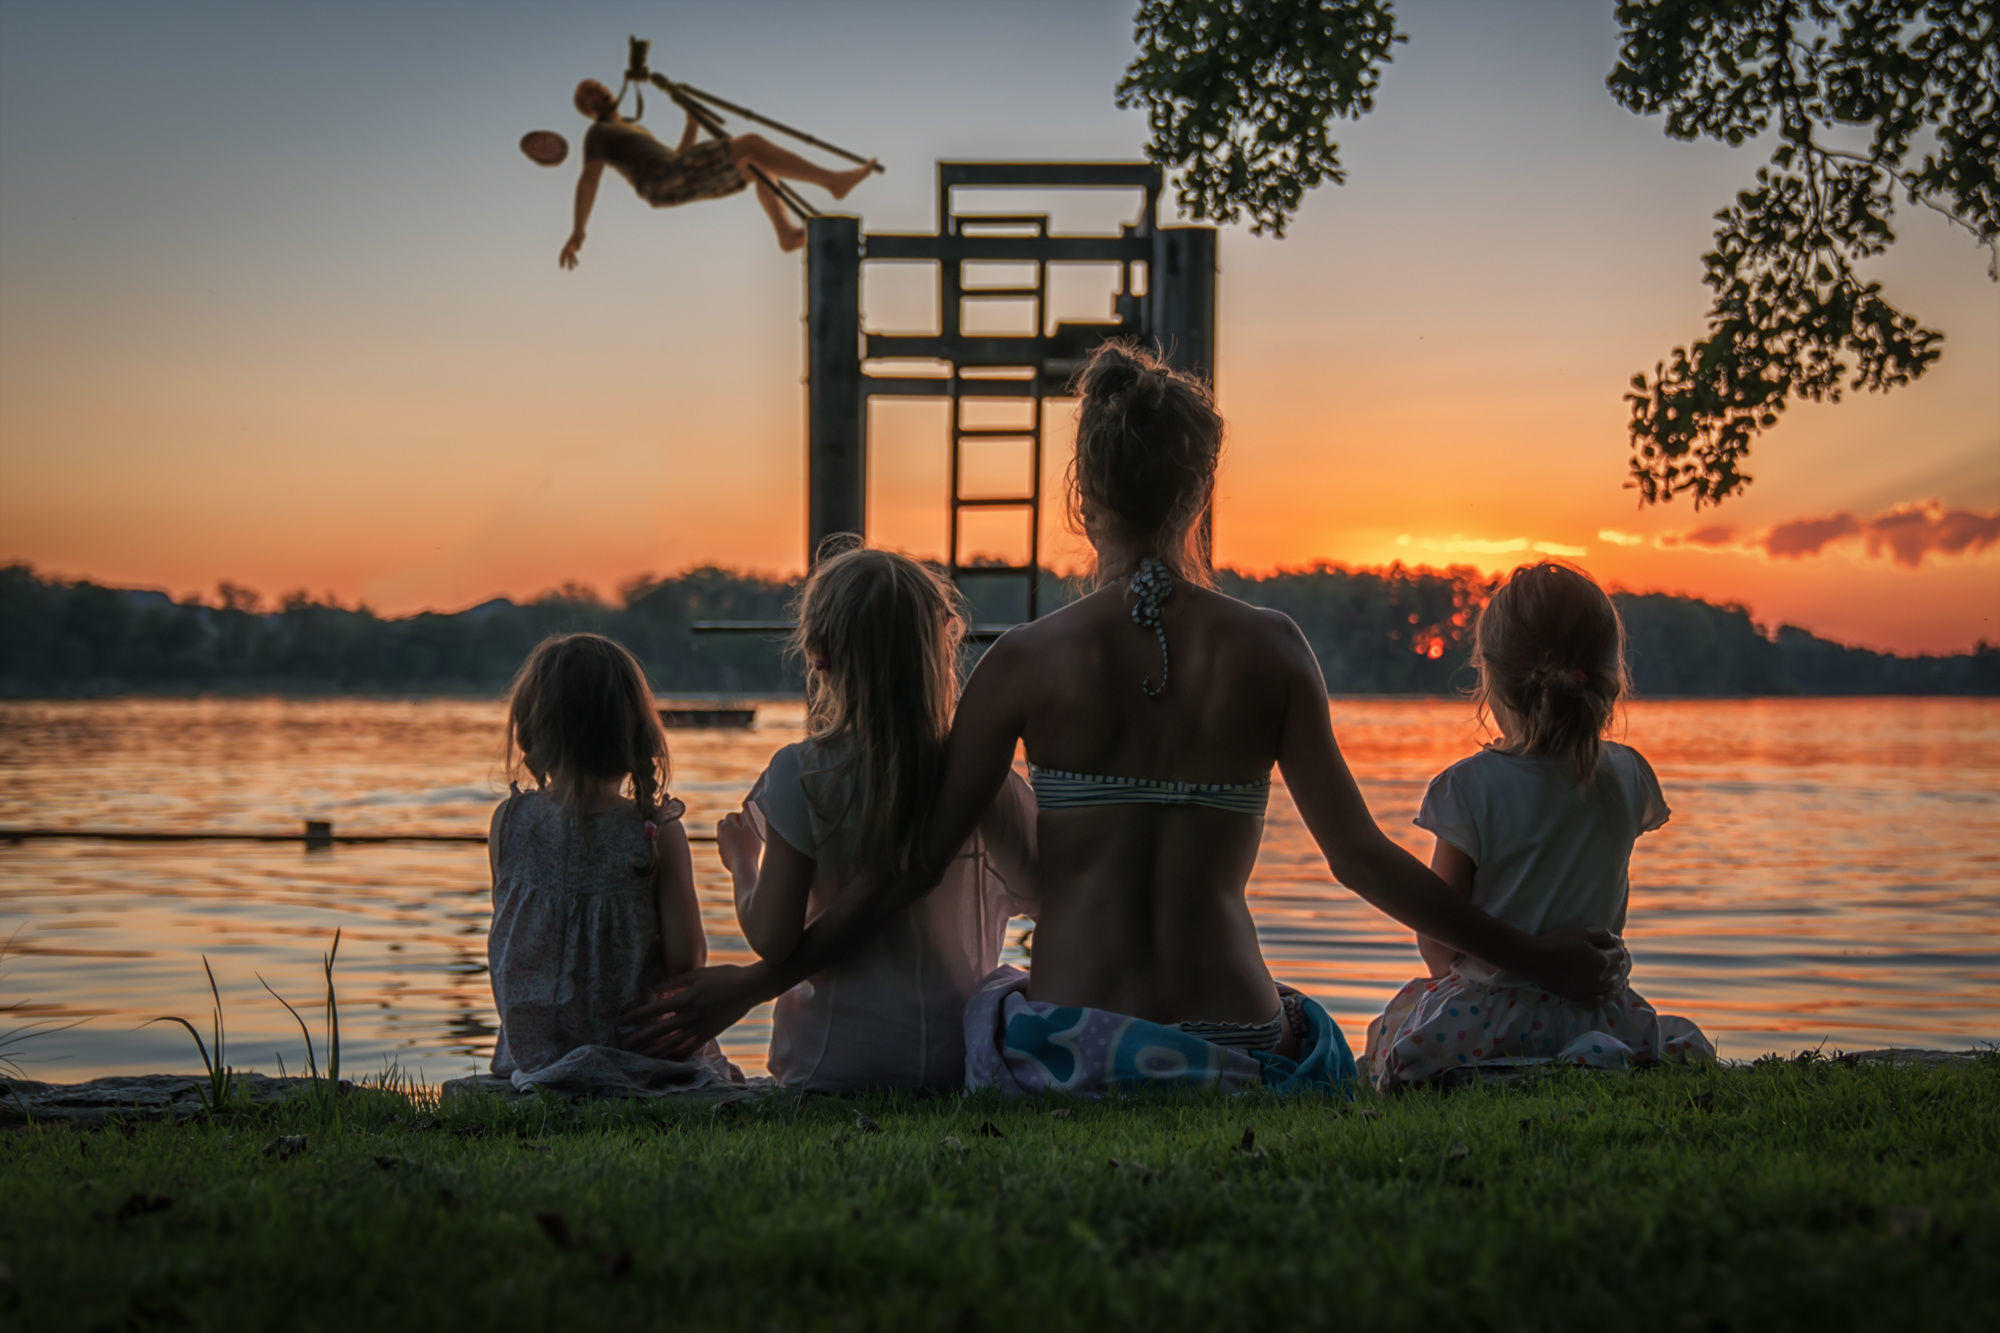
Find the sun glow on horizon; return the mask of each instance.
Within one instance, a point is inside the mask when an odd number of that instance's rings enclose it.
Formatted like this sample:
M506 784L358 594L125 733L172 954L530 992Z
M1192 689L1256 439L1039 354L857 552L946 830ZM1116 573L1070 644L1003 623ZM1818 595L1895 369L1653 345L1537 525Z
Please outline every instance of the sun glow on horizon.
M751 198L655 212L613 189L599 205L580 270L557 268L574 177L529 166L513 148L519 129L573 122L572 79L622 52L627 27L536 8L472 29L435 6L390 7L364 25L338 7L71 5L11 4L0 74L0 556L53 574L206 595L225 579L276 599L297 588L402 615L584 583L609 596L633 579L706 564L787 575L805 564L802 266L776 252ZM1757 446L1755 487L1719 510L1637 509L1625 484L1628 376L1700 331L1712 210L1755 168L1749 151L1674 143L1603 96L1617 25L1584 31L1557 5L1418 7L1374 112L1340 131L1348 184L1312 191L1283 241L1223 229L1215 388L1228 429L1216 503L1216 558L1246 573L1312 566L1473 568L1487 578L1543 556L1577 561L1605 584L1686 592L1871 647L1959 651L2000 632L2000 305L1961 238L1921 210L1898 216L1898 244L1875 265L1887 288L1949 337L1938 366L1897 392L1794 408ZM971 6L917 27L894 5L788 6L786 24L749 25L723 7L686 12L675 42L754 106L815 108L834 138L865 144L892 168L850 201L872 231L934 227L937 159L1132 157L1147 127L1108 96L1132 53L1130 28L1091 6L1050 6L1032 26ZM949 464L939 412L885 401L871 408L869 536L921 556L942 555ZM939 75L968 41L1048 74L1032 104L998 82ZM1051 503L1041 531L1043 563L1073 569L1086 555ZM1066 407L1048 430L1041 493L1058 498L1070 440ZM885 287L865 293L871 325L931 309ZM430 53L447 41L483 74L442 78ZM886 95L859 95L849 69L860 63ZM1508 78L1480 78L1497 47L1509 52ZM115 72L76 99L77 70ZM939 109L912 118L908 93Z

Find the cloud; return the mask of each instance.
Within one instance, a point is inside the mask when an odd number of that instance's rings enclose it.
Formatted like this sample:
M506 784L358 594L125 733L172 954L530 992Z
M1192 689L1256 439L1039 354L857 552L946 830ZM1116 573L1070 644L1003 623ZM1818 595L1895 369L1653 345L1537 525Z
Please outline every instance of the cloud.
M1861 524L1851 515L1844 512L1826 517L1794 520L1774 525L1756 544L1774 558L1798 558L1817 555L1829 544L1862 532Z
M1614 529L1602 528L1597 531L1598 539L1612 545L1623 547L1642 546L1649 540L1641 535L1629 533Z
M1871 517L1859 517L1847 511L1781 522L1758 534L1740 534L1733 527L1718 525L1659 536L1654 543L1661 548L1696 547L1713 550L1728 547L1759 552L1773 559L1799 559L1818 556L1834 545L1858 539L1868 558L1884 558L1909 569L1921 566L1928 557L1974 556L2000 544L2000 509L1987 512L1946 507L1941 501L1930 499L1899 505ZM1600 539L1613 540L1605 531L1599 533Z
M1712 549L1731 545L1737 538L1737 529L1727 525L1712 525L1680 533L1664 534L1658 541L1663 548L1689 545Z
M1913 568L1919 566L1927 555L1953 556L1979 553L2000 542L2000 509L1985 513L1960 509L1948 509L1935 500L1900 506L1870 520L1865 531L1866 548L1870 556L1876 556L1886 549L1895 563Z

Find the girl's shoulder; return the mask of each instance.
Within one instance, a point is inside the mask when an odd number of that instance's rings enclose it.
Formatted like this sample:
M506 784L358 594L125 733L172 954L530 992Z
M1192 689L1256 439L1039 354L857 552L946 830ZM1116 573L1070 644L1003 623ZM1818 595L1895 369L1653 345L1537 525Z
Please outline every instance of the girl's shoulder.
M1553 787L1569 788L1575 781L1566 759L1521 753L1488 745L1446 767L1432 779L1426 793L1426 802L1455 804L1470 811L1497 802L1506 807L1536 799Z
M1642 784L1658 788L1657 778L1650 764L1641 752L1626 744L1608 740L1602 743L1600 762L1622 777L1627 777Z
M544 799L539 791L532 788L524 792L518 785L510 785L509 792L494 806L489 825L489 841L497 845L518 818L523 809L531 805L538 799Z
M1672 815L1660 783L1650 764L1638 750L1620 743L1607 741L1603 747L1599 772L1609 771L1632 815L1637 833L1651 832L1663 826Z
M1516 781L1524 774L1534 772L1535 758L1490 746L1486 746L1458 760L1445 768L1432 779L1432 785L1483 785Z
M845 752L838 744L812 738L807 738L786 745L774 752L760 780L760 786L817 786L844 767Z
M796 849L811 857L832 829L851 814L852 796L846 749L838 742L810 738L786 745L775 752L748 796L763 812L768 823Z
M1609 755L1618 755L1621 761L1643 767L1650 767L1643 754L1633 747L1624 743L1607 739L1602 742L1602 753Z

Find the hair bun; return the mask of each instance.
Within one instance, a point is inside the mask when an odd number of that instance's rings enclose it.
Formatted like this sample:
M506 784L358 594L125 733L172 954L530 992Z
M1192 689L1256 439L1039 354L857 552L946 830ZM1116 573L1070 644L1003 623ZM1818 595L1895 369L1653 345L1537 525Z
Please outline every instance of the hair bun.
M1073 523L1082 531L1085 508L1116 525L1127 540L1154 546L1182 578L1206 567L1208 558L1198 521L1210 495L1221 444L1222 427L1205 384L1170 367L1155 352L1126 341L1106 341L1094 350L1073 384L1081 400L1070 478Z
M1151 359L1137 349L1118 342L1106 342L1094 353L1085 367L1078 387L1083 397L1107 402L1127 396L1153 373Z

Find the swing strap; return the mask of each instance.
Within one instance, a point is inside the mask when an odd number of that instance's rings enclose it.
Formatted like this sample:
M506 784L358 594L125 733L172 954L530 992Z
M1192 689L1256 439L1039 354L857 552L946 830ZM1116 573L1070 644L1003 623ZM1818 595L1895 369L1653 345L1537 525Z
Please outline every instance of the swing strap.
M841 147L722 98L682 83L675 85L679 97L693 98L713 108L728 112L859 165L867 163L868 159L857 153ZM875 169L879 173L884 170L878 162Z
M650 81L720 141L727 143L732 138L712 108L693 97L686 95L679 86L656 72L650 75ZM821 215L819 210L783 181L772 177L754 164L743 163L744 171L770 189L802 222Z

